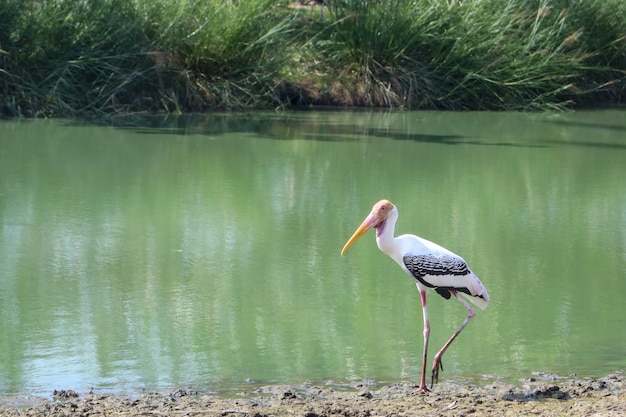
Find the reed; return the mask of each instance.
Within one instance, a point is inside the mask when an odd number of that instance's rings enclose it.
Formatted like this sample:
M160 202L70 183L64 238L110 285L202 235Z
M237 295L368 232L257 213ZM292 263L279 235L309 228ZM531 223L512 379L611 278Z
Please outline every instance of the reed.
M0 0L0 114L7 116L100 116L142 111L175 113L216 109L234 110L312 105L326 105L444 109L556 109L623 104L626 96L626 3L620 0L331 0L329 8L295 8L290 0Z
M270 93L280 68L289 25L288 14L274 10L281 5L273 0L230 1L174 0L103 0L99 1L79 0L0 0L0 16L7 30L0 46L1 52L0 108L5 115L45 116L60 115L99 115L143 111L163 111L170 112L195 111L213 108L249 108L272 102Z
M330 45L329 60L339 60L339 67L351 72L354 77L367 87L364 95L374 102L364 104L455 109L534 109L559 108L588 102L586 95L598 92L598 86L603 82L624 87L625 7L623 2L613 1L572 2L568 1L460 1L444 2L433 0L368 2L360 0L338 0L333 3L334 24L329 35ZM599 40L594 33L600 26L604 32Z
M180 93L188 97L197 94L197 102L182 103L185 108L218 108L237 109L263 106L274 101L272 89L285 63L292 25L291 16L287 14L285 4L275 0L219 1L190 0L186 1L166 0L161 2L150 3L146 1L143 5L148 15L148 21L153 22L151 37L154 47L162 60L157 66L171 69L175 72L180 71L173 79L182 80L184 87Z

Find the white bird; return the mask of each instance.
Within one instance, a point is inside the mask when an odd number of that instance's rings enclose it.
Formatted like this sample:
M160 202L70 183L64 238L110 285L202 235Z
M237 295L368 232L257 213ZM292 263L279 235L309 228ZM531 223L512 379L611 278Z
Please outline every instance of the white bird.
M434 357L432 368L431 389L438 380L439 370L443 370L442 356L458 335L475 315L475 310L461 295L482 309L486 307L489 300L488 292L480 280L470 269L461 257L442 247L418 236L407 234L394 237L395 224L398 218L398 210L389 200L381 200L374 205L370 213L342 248L341 255L345 253L351 245L371 228L376 228L376 239L379 249L390 257L406 272L415 279L420 294L424 321L424 343L421 380L417 392L428 392L425 379L428 344L430 332L430 327L426 302L426 291L431 288L446 299L455 298L467 309L468 315L460 326Z

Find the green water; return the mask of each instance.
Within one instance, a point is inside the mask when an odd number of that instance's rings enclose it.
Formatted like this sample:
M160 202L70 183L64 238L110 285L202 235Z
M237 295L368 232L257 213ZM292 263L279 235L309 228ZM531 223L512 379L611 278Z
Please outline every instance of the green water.
M445 355L442 380L480 381L496 376L513 382L536 371L597 376L626 368L626 113L617 111L550 114L400 112L394 113L342 112L262 113L158 119L125 118L109 126L62 120L0 121L0 395L49 394L55 389L119 391L186 387L217 391L250 383L352 382L368 378L383 382L418 382L421 367L422 321L419 297L412 280L376 248L373 231L355 244L343 258L338 252L378 199L388 198L400 208L396 233L416 233L461 254L489 289L491 304L478 314ZM466 309L431 292L431 356L463 320Z

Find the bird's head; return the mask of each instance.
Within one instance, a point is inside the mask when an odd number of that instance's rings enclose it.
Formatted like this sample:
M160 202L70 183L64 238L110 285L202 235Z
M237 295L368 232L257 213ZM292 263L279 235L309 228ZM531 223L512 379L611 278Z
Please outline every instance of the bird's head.
M383 230L387 219L389 215L395 207L389 200L379 200L373 207L371 212L362 223L346 243L341 252L341 256L345 253L351 245L370 229L374 228L378 229L376 235L379 236Z

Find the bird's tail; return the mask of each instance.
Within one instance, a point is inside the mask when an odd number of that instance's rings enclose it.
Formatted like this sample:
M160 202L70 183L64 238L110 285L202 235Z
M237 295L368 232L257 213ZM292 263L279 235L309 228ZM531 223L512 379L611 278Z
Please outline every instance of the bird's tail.
M487 307L490 297L485 287L477 276L471 273L472 277L472 284L469 293L461 292L461 294L481 309L485 309Z

